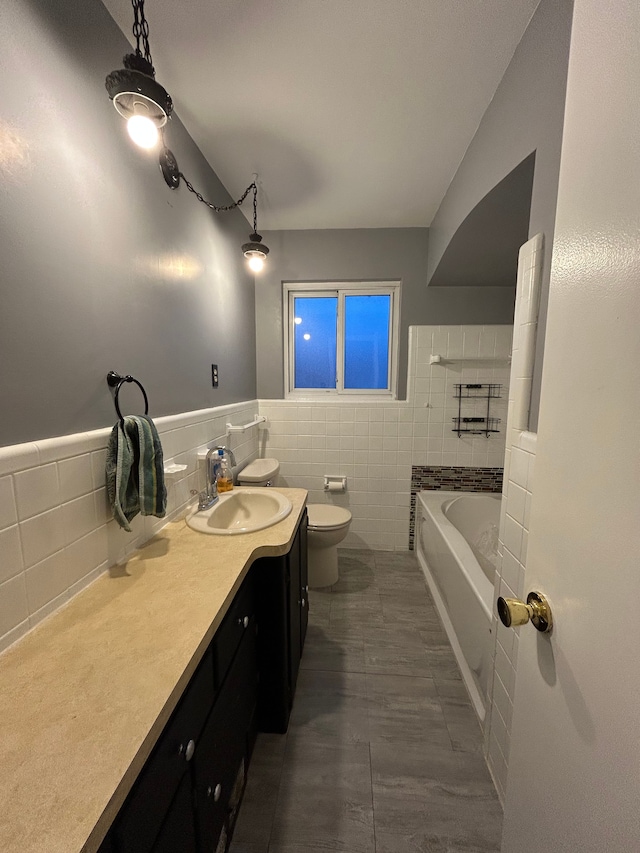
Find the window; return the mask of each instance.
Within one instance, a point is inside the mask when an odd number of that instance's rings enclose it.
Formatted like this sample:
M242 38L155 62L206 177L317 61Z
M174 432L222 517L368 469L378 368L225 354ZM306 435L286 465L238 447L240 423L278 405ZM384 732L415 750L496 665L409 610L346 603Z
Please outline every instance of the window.
M286 396L374 395L396 398L397 350L400 284L396 282L326 283L328 284L284 283L284 303L287 326L285 361Z

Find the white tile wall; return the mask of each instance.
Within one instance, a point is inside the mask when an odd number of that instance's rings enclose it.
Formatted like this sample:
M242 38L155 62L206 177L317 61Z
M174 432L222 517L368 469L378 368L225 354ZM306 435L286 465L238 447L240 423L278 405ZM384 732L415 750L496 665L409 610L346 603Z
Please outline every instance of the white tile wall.
M537 436L527 431L535 351L535 344L542 265L543 235L536 235L521 248L519 258L513 338L513 352L510 381L503 486L495 599L499 596L522 598L525 592L526 555ZM493 680L490 686L487 716L485 722L485 750L488 764L493 776L500 799L504 802L507 784L511 721L515 687L519 636L516 629L506 629L500 622L493 608L494 663Z
M469 467L499 467L503 465L512 327L494 326L435 326L411 327L409 337L408 395L406 401L372 403L260 400L260 413L268 418L268 428L264 434L260 454L280 459L280 484L308 489L310 502L329 502L349 508L354 518L344 547L402 550L408 549L411 465L451 465ZM492 382L504 384L502 400L497 400L491 414L503 418L501 434L490 437L458 437L452 431L452 417L458 414L453 385L462 382ZM340 494L323 492L324 474L339 474L347 477L347 492ZM430 365L431 354L440 354L441 364Z
M257 400L160 418L155 421L160 435L165 460L187 465L183 474L167 477L168 503L166 519L135 517L132 534L122 531L112 519L104 484L107 441L111 430L107 429L56 438L0 449L0 652L62 605L110 566L123 560L172 519L180 515L192 499L190 489L203 490L204 467L197 460L198 448L226 443L235 453L238 464L243 465L258 454L259 428L254 426L243 433L233 433L227 440L226 423L238 425L250 422L258 411Z

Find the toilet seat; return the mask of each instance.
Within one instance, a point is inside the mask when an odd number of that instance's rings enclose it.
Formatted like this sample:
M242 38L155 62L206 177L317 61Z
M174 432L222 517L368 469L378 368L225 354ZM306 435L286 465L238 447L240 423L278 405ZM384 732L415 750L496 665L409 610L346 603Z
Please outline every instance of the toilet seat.
M344 508L327 504L307 504L308 516L308 530L317 532L336 530L349 524L352 519L352 515L350 511Z

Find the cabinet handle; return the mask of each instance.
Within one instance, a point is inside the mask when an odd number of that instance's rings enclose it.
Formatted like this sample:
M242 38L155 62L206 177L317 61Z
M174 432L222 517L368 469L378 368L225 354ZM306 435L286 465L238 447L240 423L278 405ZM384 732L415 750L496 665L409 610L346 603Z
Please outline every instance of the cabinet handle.
M305 593L307 593L308 595L309 587L307 584L304 588Z
M250 621L249 616L244 616L246 617L240 617L238 620L238 625L246 629L248 626Z
M193 739L190 739L186 745L181 744L179 748L179 754L184 757L187 762L191 760L194 754L195 750L195 743Z
M305 608L306 604L306 602L305 598L302 598L302 603L301 601L302 607L303 608Z
M213 798L214 802L218 802L220 798L222 790L221 784L219 782L213 789L210 785L207 789L207 795L209 798Z

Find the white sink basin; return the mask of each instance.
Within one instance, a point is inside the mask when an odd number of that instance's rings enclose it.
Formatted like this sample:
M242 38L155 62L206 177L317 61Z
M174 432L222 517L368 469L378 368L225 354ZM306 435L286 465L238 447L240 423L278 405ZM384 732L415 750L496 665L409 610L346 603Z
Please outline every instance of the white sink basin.
M292 509L292 505L289 499L279 492L268 488L257 488L241 487L220 496L216 504L208 510L196 511L187 517L186 522L189 527L199 532L217 535L232 535L255 532L271 526L286 518Z

